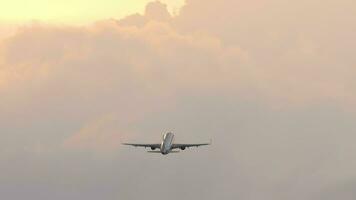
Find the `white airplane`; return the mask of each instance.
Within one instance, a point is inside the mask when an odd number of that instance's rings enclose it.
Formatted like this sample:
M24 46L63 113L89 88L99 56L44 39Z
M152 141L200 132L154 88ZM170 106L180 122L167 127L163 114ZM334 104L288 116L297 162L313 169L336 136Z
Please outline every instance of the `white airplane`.
M125 145L129 145L137 147L143 147L147 148L147 147L151 148L152 151L147 151L150 153L160 153L164 155L168 154L169 153L177 153L180 151L175 151L172 149L178 149L185 150L186 148L193 147L197 147L206 145L210 145L211 143L212 142L208 143L188 144L177 144L173 143L174 139L174 134L170 132L169 132L163 135L163 137L162 142L159 144L144 144L124 143L121 144ZM155 149L159 149L159 151L155 151Z

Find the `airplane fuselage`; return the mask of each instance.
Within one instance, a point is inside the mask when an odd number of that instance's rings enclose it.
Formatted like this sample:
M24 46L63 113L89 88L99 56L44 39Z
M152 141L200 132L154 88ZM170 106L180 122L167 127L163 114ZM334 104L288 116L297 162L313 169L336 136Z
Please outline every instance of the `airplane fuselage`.
M161 143L160 150L160 152L164 155L168 154L171 151L173 142L174 140L174 134L169 132L163 135L163 139Z

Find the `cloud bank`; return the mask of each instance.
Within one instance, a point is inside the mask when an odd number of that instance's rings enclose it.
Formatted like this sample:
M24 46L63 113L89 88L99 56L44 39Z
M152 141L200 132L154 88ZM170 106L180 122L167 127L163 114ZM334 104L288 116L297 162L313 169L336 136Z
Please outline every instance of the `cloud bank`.
M174 198L237 199L351 199L355 196L351 189L355 184L354 161L355 99L355 58L352 53L356 46L354 32L356 28L355 3L348 0L320 2L316 0L310 1L287 2L278 0L262 1L211 1L189 0L177 16L171 16L163 3L149 2L144 15L135 14L122 19L100 21L84 27L51 25L38 23L21 27L12 36L0 41L0 119L3 123L0 146L4 174L1 193L9 199L49 199L132 199L162 195L162 190L157 190L156 185L164 181L175 187L165 187L163 193ZM164 130L178 132L177 138L188 141L214 137L214 145L211 150L203 149L198 153L190 152L181 156L164 159L149 157L141 152L119 149L121 141L156 141ZM191 190L207 192L197 194ZM162 166L163 170L157 170L157 165ZM28 166L26 171L21 166Z

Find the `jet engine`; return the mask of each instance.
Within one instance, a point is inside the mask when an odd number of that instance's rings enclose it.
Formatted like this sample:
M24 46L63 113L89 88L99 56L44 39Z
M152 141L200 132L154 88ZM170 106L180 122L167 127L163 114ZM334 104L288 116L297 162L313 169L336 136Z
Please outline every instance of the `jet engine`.
M186 147L182 147L179 149L184 150L185 150Z
M151 150L155 150L156 148L155 147L151 147Z

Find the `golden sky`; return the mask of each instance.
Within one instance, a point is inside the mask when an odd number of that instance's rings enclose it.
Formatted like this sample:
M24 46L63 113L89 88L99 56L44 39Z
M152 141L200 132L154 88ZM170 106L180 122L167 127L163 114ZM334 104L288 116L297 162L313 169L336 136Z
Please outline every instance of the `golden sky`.
M130 1L124 0L49 0L13 0L11 1L7 1L1 2L0 15L0 22L24 22L33 20L37 20L49 22L82 23L109 18L119 18L134 13L138 12L142 13L146 5L149 0L134 0ZM168 6L170 11L173 12L183 5L184 0L163 0L160 2L166 3Z

